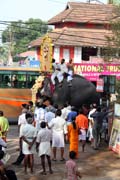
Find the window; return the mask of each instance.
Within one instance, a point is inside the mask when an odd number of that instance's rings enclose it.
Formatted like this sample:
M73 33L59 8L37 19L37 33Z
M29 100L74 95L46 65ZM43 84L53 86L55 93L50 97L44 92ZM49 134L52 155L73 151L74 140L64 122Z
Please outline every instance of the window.
M75 47L74 50L74 63L80 63L81 61L81 55L82 51L81 53L81 47Z
M60 50L60 48L59 47L55 47L54 50L54 59L57 61L55 62L59 62Z
M65 60L65 62L69 62L70 57L70 53L69 49L63 49L63 57Z
M97 56L97 48L95 47L82 47L82 60L87 61L91 60L90 59L90 56Z
M34 85L35 81L39 75L39 72L32 72L26 71L28 72L14 71L0 71L0 88L21 88L19 89L26 88L30 88Z

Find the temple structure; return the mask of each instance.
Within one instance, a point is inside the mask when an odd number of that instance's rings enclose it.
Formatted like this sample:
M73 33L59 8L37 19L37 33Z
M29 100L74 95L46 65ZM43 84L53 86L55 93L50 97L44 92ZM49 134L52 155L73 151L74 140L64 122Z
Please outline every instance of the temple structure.
M104 57L104 51L107 45L107 37L112 35L110 28L110 23L111 19L115 18L114 10L114 6L111 4L100 4L72 2L68 2L64 10L58 14L48 21L48 25L54 25L54 28L52 32L48 33L48 35L52 40L52 44L53 50L52 55L58 63L63 57L68 63L69 59L73 59L75 66L75 73L82 74L87 78L92 81L97 81L97 80L101 74L110 74L117 75L118 79L120 76L120 67L118 63L108 64L104 64L103 55ZM30 47L35 47L38 55L38 59L40 59L40 51L42 40L42 36L29 44Z

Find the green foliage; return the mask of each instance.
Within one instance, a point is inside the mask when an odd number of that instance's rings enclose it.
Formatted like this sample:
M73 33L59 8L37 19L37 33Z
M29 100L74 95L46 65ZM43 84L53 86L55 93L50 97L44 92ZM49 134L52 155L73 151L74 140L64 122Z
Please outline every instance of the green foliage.
M2 39L3 43L10 42L11 46L11 52L13 56L17 55L18 54L27 50L28 50L28 44L33 40L37 39L39 37L43 36L48 30L52 30L48 27L47 23L39 19L34 19L30 18L29 20L24 22L20 20L21 21L15 22L11 22L3 32L2 35Z
M2 46L0 46L0 61L4 61L2 62L7 63L9 51L9 44L5 44Z
M108 45L105 50L105 61L110 61L115 58L119 60L120 58L120 6L116 6L115 10L114 8L113 17L115 17L111 20L110 24L110 28L112 32L112 35L110 36L106 36L107 41Z
M120 62L120 5L119 5L117 6L116 6L113 13L113 17L115 17L111 20L110 24L110 28L112 32L112 35L108 37L108 36L106 37L108 44L109 45L105 48L104 55L105 53L104 60L107 62L114 62L114 58L115 60L116 58L117 62ZM120 80L116 80L116 86L117 98L117 102L120 103Z

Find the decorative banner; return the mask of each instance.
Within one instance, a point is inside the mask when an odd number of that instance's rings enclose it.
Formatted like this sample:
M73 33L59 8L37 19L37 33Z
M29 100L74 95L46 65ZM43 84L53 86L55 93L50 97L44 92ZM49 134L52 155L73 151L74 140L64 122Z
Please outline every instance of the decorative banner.
M109 145L109 148L115 152L118 153L119 157L120 155L120 104L117 104L116 102L114 109L114 113L115 119L113 120L113 124L111 134Z
M104 80L102 79L98 79L97 82L96 91L99 92L103 92L104 90Z
M113 125L112 129L111 134L109 145L109 148L115 152L118 153L119 157L120 155L120 119L114 119L113 121Z
M40 57L40 70L43 72L51 72L52 68L52 42L51 38L47 35L46 34L43 38L43 40L41 44Z
M114 113L115 117L119 117L120 119L120 104L116 103L115 104Z

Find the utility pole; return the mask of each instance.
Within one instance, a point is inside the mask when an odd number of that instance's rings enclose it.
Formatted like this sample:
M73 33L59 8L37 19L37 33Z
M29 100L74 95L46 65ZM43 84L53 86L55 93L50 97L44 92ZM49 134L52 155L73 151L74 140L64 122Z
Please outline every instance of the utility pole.
M8 59L8 65L12 65L13 61L12 56L12 49L13 43L12 32L11 27L10 25L9 32L9 46Z

